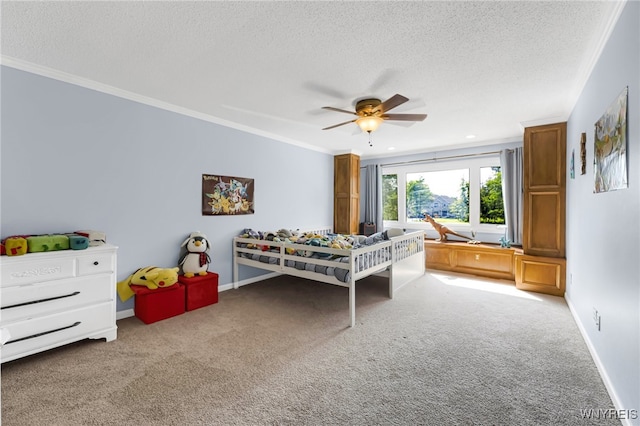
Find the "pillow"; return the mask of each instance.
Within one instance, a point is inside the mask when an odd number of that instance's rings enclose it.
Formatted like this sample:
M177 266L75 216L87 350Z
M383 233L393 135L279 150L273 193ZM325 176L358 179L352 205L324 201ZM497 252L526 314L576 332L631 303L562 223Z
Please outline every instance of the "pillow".
M384 232L384 239L390 239L397 236L404 235L404 230L399 228L390 228Z
M384 240L386 239L384 233L380 232L372 234L370 236L366 237L365 238L363 242L361 244L368 246Z

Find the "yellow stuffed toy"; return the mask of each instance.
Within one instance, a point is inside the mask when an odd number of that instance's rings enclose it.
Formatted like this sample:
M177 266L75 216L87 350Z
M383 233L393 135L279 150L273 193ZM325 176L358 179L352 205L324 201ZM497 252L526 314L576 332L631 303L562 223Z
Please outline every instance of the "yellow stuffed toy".
M121 300L124 302L126 301L136 294L134 292L130 287L132 285L136 285L145 286L150 289L154 289L168 287L174 285L178 280L179 267L171 268L161 268L153 266L140 268L124 280L117 283L117 291Z

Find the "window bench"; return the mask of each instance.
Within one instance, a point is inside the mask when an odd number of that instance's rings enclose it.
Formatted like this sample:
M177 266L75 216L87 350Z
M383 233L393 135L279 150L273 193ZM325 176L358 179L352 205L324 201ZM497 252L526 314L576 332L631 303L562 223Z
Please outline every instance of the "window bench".
M437 242L433 240L425 240L425 268L472 274L487 277L515 281L515 255L523 253L521 249L511 248L503 248L498 245L486 244L469 244L465 242Z

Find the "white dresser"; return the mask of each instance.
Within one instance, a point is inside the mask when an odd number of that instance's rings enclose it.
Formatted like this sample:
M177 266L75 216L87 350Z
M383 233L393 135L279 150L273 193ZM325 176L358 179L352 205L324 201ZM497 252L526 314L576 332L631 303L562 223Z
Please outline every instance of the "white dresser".
M30 253L20 256L0 256L0 327L4 336L9 335L8 340L0 350L0 361L5 362L86 338L113 340L117 337L116 314L116 246L106 244L81 250L68 250L40 253Z

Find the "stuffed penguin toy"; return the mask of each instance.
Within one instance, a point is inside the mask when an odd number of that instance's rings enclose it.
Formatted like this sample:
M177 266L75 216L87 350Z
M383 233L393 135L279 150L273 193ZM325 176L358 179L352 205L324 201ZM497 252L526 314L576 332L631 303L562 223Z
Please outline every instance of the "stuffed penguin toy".
M205 276L211 259L208 253L210 245L205 235L199 232L192 232L188 238L182 243L181 247L186 247L186 252L179 261L185 277L191 278L196 275Z

